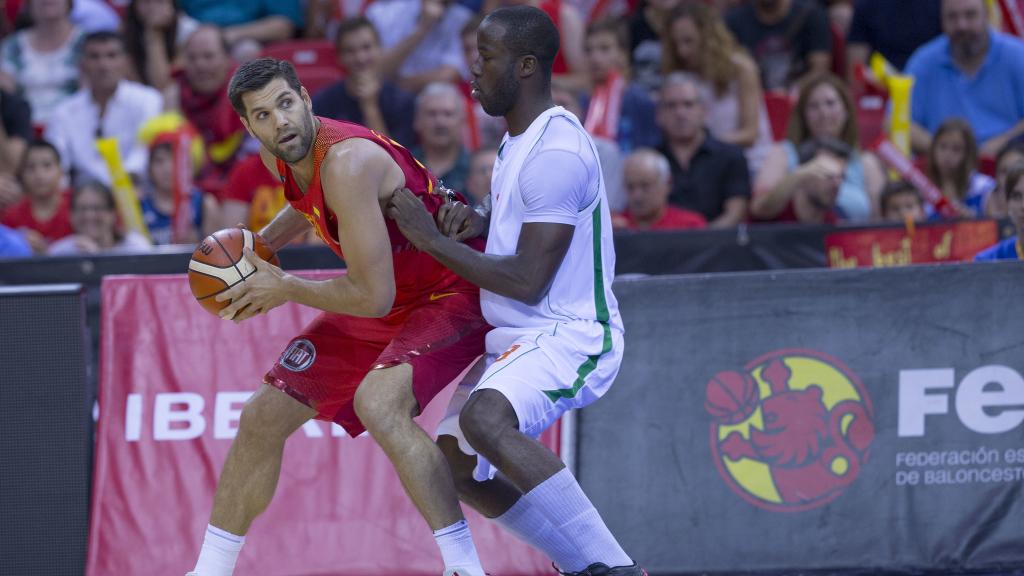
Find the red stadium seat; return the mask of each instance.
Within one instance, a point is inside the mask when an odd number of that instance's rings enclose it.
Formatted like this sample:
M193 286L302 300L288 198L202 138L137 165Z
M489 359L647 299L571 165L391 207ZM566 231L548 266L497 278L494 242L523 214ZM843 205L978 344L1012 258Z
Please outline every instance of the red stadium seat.
M344 78L344 71L337 67L331 66L310 66L296 68L300 80L311 96L315 95L320 90Z
M290 61L295 67L300 80L312 96L321 89L342 79L346 73L338 66L333 44L329 41L320 39L312 40L301 39L274 43L264 48L262 55Z
M775 141L779 141L785 138L789 117L792 111L793 103L788 94L781 92L765 92L765 98L766 110L769 120L773 136Z
M321 39L301 39L278 42L268 45L264 49L261 55L290 61L297 68L312 66L320 67L325 66L338 66L333 44L329 41Z

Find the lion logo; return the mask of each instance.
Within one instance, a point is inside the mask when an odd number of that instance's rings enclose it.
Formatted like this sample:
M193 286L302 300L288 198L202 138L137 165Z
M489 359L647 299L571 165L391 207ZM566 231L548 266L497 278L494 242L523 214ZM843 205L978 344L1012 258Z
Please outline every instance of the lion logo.
M712 418L710 433L712 453L719 471L730 487L749 502L767 510L791 512L812 509L826 504L837 497L853 482L868 459L869 448L875 434L871 401L859 379L839 361L819 352L804 350L783 350L767 354L749 363L743 371L728 371L717 374L707 383L705 408Z

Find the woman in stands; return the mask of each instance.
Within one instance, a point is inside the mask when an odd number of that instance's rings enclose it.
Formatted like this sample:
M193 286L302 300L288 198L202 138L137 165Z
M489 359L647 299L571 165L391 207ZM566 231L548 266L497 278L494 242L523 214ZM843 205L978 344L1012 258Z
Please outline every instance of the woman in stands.
M179 48L193 31L198 27L198 22L176 8L175 0L132 0L124 17L123 30L127 49L132 61L131 73L135 80L163 91L171 84L171 70L177 60Z
M662 40L662 70L664 74L680 71L695 75L707 107L707 124L710 131L718 140L744 147L751 174L756 175L771 145L772 141L757 64L739 44L712 8L702 3L683 3L670 13Z
M7 91L18 91L28 102L32 111L32 122L37 125L45 125L56 106L78 89L79 74L78 63L84 33L71 22L70 15L72 4L71 0L56 1L28 1L27 8L33 24L5 38L0 46L0 82Z
M73 255L84 254L144 252L150 249L150 243L145 237L133 230L122 234L118 224L114 197L110 189L99 183L89 183L79 187L73 192L71 200L71 219L74 230L74 234L52 244L47 254L54 255Z
M971 127L965 121L953 118L946 121L941 124L934 135L928 156L927 175L949 201L958 209L962 217L971 218L981 218L985 216L985 206L992 191L995 187L995 180L978 172L978 152L977 143ZM929 219L937 219L938 215L928 206Z
M852 99L842 80L830 73L809 78L800 86L797 102L788 123L787 139L773 145L755 181L750 214L757 220L773 220L783 208L766 200L776 195L790 197L793 189L803 186L806 180L815 178L816 174L810 170L798 170L798 148L810 139L833 138L840 140L855 150L846 165L836 204L837 215L840 222L864 222L879 217L879 199L885 180L880 162L873 154L860 149L858 130Z

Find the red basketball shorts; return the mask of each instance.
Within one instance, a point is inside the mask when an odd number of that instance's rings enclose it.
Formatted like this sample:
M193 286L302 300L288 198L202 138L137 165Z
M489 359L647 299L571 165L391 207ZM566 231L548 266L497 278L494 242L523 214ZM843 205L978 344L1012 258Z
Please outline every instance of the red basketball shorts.
M363 318L326 312L317 317L300 335L294 338L264 379L265 383L276 387L318 412L316 419L337 422L353 437L366 430L355 413L353 402L357 388L371 370L407 363L413 367L413 393L422 409L484 351L484 336L490 328L482 317L477 288L462 282L457 282L446 290L423 295L420 299L395 309L384 318Z

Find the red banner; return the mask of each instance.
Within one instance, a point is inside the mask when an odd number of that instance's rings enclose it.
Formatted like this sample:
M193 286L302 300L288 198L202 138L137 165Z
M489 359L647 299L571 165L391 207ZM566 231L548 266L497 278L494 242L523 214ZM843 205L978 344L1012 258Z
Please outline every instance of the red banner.
M238 325L217 318L196 305L183 276L114 276L103 279L100 412L95 459L87 576L131 575L182 576L194 566L211 507L216 480L237 428L241 407L288 342L318 311L290 304ZM235 573L265 576L371 576L437 576L444 569L430 530L403 491L391 464L370 437L349 438L339 427L314 420L288 440L279 486L271 506L253 523ZM506 576L528 576L551 573L550 561L501 531L497 525L466 511L486 570ZM431 433L444 413L453 385L426 408L419 422ZM541 438L547 446L558 446L558 431L552 429Z
M888 267L912 264L971 261L978 252L998 242L998 231L995 221L965 221L961 222L928 225L906 229L896 229L892 228L834 232L827 235L825 241L829 267L838 268L871 267Z

